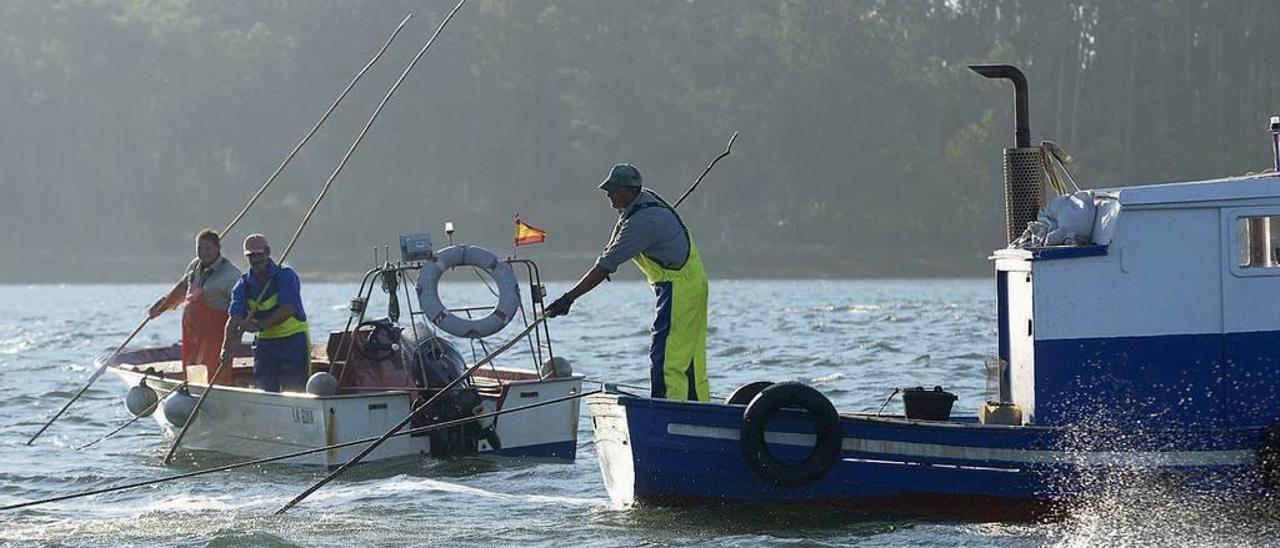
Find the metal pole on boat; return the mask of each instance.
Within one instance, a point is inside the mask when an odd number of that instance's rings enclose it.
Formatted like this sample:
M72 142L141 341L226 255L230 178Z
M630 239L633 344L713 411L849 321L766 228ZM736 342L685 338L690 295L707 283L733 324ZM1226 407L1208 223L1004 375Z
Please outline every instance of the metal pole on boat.
M405 418L363 449L359 453L321 480L314 484L280 508L273 514L278 515L283 514L313 493L359 462L388 439L394 436L404 427L410 423L415 415L422 410L427 408L439 398L463 380L468 378L481 367L487 364L520 341L537 326L546 320L546 316L540 316L520 333L474 364L459 376L444 386L435 394L420 404L414 407Z
M1275 171L1280 172L1280 116L1274 116L1270 118L1269 129L1273 139L1273 167Z
M452 9L386 93L323 186L320 192L307 212L277 262L283 263L303 232L333 183L358 147L387 103L443 29L467 0L460 0L456 6ZM198 413L203 403L212 391L212 384L197 400L188 419L173 441L163 461L165 465L171 461L191 425L198 419ZM258 296L259 301L265 295L270 282L264 284ZM210 378L216 378L224 364L221 360Z
M29 446L44 432L76 401L85 393L88 389L105 371L108 366L119 352L148 324L151 318L148 317L113 351L107 356L101 360L101 364L88 380L71 399L30 438L25 444Z
M716 164L719 161L730 154L731 148L739 134L736 130L731 137L724 152L717 156L707 167L695 181L679 198L672 207L676 208L694 191L705 176Z
M233 218L218 236L223 237L237 224L278 176L298 152L318 130L354 86L373 65L377 62L412 16L408 13L371 60L356 74L348 85L335 100L313 127L293 149L251 198L237 215ZM102 366L93 374L85 385L46 423L25 444L30 445L80 397L105 371L107 365L147 324L151 318L147 317L103 362Z

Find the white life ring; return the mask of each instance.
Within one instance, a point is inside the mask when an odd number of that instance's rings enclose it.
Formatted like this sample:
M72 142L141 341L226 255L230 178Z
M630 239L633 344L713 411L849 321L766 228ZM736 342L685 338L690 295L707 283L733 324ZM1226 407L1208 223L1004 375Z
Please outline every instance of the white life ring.
M514 271L507 262L499 260L494 253L481 247L466 245L456 245L444 248L435 254L434 260L424 263L419 277L417 291L420 304L430 321L445 332L461 337L474 338L486 337L503 329L514 317L518 310L520 302L519 286ZM486 271L496 284L499 292L498 304L489 315L478 319L466 319L450 312L440 299L438 285L444 272L455 267L464 265L480 268Z

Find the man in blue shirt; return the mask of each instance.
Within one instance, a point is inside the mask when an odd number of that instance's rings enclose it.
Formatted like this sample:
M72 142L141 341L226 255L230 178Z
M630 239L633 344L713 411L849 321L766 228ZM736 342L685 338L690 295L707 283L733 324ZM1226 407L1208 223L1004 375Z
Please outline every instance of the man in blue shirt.
M688 229L672 207L654 192L642 186L642 175L631 164L616 164L598 188L606 193L611 205L620 214L613 233L602 255L571 289L545 309L548 318L568 314L574 301L594 288L626 261L631 260L646 277L657 299L650 352L651 397L709 402L710 392L706 368L708 282L702 261Z
M233 288L221 361L223 369L231 366L231 360L244 332L256 333L254 345L254 369L255 385L262 390L272 392L305 390L310 359L309 336L305 312L300 295L300 280L291 267L277 265L270 257L270 248L267 239L262 234L252 234L244 240L244 253L250 263L250 270L241 277Z

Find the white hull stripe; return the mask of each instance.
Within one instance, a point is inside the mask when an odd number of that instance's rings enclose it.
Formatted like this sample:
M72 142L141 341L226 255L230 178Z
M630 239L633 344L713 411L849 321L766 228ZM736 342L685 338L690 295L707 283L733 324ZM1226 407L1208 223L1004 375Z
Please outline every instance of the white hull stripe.
M1254 453L1248 450L1202 451L1172 451L1166 452L1144 451L1102 451L1080 452L1013 449L950 445L853 438L843 438L842 450L883 455L898 458L910 457L1002 462L1031 464L1038 463L1138 467L1157 467L1247 465L1255 462ZM738 429L678 423L668 423L667 433L672 435L737 441L740 437ZM816 435L766 431L765 440L771 444L811 447L816 443Z

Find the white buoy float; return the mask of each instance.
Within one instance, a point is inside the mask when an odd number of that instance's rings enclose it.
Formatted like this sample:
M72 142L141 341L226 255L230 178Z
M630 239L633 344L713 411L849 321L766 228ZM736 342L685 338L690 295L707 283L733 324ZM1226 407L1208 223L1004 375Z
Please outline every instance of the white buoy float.
M308 380L306 384L306 389L307 393L318 396L330 396L336 394L339 388L338 380L330 373L321 371L313 374Z
M566 378L573 375L573 369L568 359L558 356L545 360L541 367L541 373L544 378Z
M194 408L196 403L196 398L191 395L187 389L183 387L172 393L163 403L163 409L164 419L171 425L176 428L184 427Z
M147 385L145 376L140 382L129 390L126 397L126 406L130 413L137 417L145 418L152 415L156 407L158 400L158 396L154 390Z

